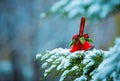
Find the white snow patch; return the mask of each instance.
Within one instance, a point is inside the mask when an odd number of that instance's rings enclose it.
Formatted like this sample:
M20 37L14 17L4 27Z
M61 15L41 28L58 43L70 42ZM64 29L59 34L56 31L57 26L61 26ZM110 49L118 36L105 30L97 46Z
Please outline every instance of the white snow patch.
M42 55L41 54L37 54L36 56L36 60L37 59L41 58Z
M92 5L88 8L87 15L90 16L91 16L95 14L99 14L99 13L101 9L101 5L97 3Z
M46 62L42 64L42 68L46 68L48 64L47 62Z
M69 0L62 0L58 2L53 5L50 9L52 12L57 12L55 11L59 10L59 8L60 8L66 4Z
M63 81L67 75L70 71L71 70L65 70L62 74L60 80L58 81Z
M73 81L87 81L86 75L85 77L84 75L79 78L77 78Z

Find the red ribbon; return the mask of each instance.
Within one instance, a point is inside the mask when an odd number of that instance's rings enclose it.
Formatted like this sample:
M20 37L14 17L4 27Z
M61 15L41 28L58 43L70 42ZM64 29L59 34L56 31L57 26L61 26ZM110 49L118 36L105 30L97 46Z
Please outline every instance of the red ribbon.
M86 19L83 17L82 17L80 26L79 35L82 36L83 35L85 23Z

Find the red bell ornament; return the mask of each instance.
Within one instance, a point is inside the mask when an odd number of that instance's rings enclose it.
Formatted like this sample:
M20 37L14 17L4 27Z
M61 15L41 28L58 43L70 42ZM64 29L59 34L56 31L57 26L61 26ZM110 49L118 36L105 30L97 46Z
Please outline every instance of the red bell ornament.
M83 34L84 32L84 28L86 19L83 17L81 19L80 29L79 34L75 34L72 39L71 45L72 47L70 51L71 52L79 51L84 50L86 51L94 47L93 46L93 45L89 43L93 41L91 38L90 39L88 34Z

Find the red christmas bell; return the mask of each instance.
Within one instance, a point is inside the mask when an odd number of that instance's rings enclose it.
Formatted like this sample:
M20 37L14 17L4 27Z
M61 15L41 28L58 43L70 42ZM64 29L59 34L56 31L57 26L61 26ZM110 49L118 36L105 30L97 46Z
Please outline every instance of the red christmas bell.
M81 20L81 21L79 34L77 34L73 36L71 44L70 44L72 47L70 51L71 52L73 52L83 50L87 51L88 50L94 47L93 46L93 45L89 43L94 41L90 38L89 39L89 35L87 34L83 34L84 31L85 21L86 20L83 16Z

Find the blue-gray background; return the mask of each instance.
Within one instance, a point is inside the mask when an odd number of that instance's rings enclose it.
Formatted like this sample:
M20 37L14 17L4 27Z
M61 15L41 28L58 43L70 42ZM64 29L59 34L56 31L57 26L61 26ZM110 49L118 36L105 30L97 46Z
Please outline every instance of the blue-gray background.
M80 18L76 19L70 20L66 18L60 18L56 16L55 17L53 16L43 19L40 18L40 13L43 12L47 11L53 3L57 1L58 0L0 0L0 81L39 81L40 77L43 75L43 71L38 70L40 67L37 61L35 61L35 56L37 53L41 53L47 50L52 50L52 49L60 47L65 48L70 48L69 44L73 35L77 33L79 30L79 26ZM120 26L119 22L120 16L120 11L118 14L112 15L96 24L89 23L87 22L86 24L85 33L89 33L90 37L94 39L94 43L95 48L99 49L108 50L109 47L113 45L113 40L114 42L115 37L120 36L119 32Z

